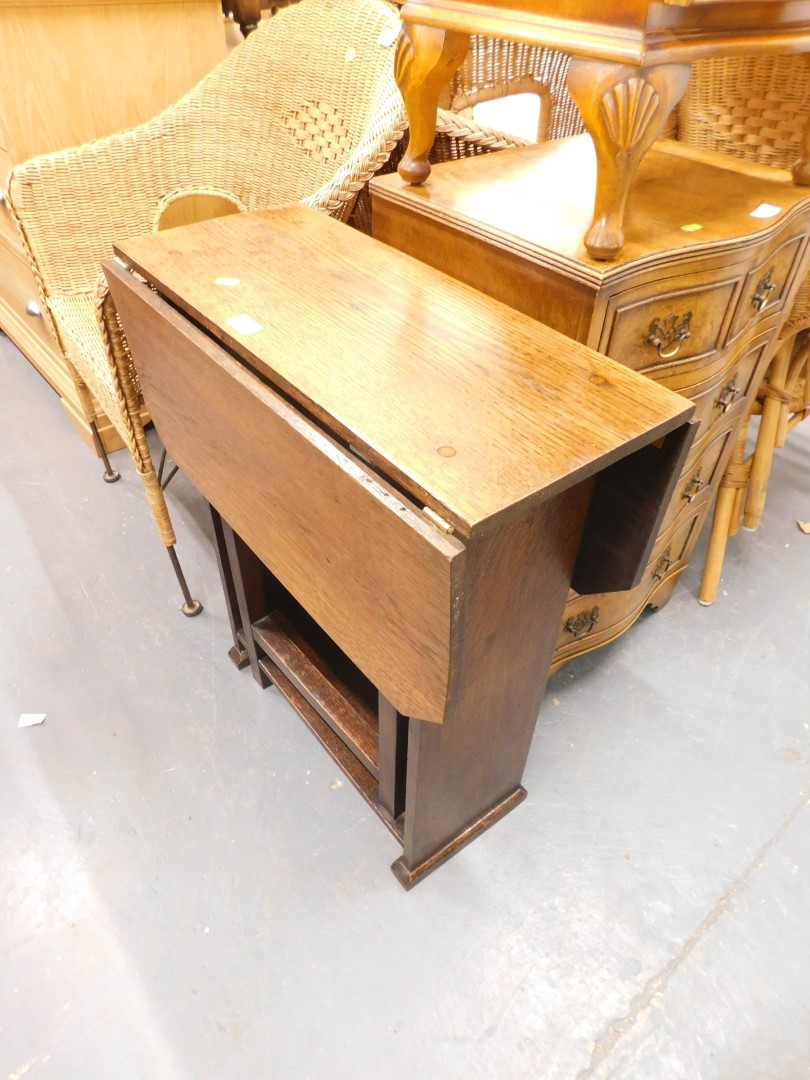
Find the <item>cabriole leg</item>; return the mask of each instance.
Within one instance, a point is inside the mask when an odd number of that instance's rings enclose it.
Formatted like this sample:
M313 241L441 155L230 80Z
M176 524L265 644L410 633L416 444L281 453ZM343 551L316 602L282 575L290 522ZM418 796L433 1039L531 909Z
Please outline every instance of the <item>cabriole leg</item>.
M408 148L398 168L399 175L410 184L421 184L430 175L430 166L427 159L435 138L436 119L439 96L464 61L471 41L468 34L411 23L404 23L397 44L395 63L395 77L404 101L409 123L409 139Z
M568 90L580 111L584 125L594 142L597 160L597 180L593 221L584 239L588 252L595 259L610 260L616 257L624 243L623 224L628 192L644 155L661 133L669 115L686 90L690 73L690 65L661 65L647 69L598 60L576 58L571 61L568 76Z

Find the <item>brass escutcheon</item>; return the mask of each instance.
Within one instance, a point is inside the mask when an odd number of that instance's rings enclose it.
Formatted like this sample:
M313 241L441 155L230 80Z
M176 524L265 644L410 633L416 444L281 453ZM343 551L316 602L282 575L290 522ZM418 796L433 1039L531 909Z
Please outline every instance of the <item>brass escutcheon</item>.
M570 617L566 622L564 626L564 630L572 635L575 640L579 640L591 631L599 621L600 615L600 610L597 605L590 611L582 611L578 615Z
M647 344L657 349L658 354L661 359L667 359L674 358L680 350L682 343L690 337L690 326L693 312L689 311L682 316L675 314L668 316L662 321L656 318L651 322L646 340Z

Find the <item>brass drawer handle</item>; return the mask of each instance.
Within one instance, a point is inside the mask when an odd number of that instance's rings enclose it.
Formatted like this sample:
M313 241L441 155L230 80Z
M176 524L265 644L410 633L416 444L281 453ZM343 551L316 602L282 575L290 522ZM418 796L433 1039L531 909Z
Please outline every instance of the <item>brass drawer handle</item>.
M777 288L776 284L771 280L775 269L773 266L759 283L751 302L757 312L763 312L772 299L772 294Z
M652 575L653 579L660 582L664 577L669 569L672 565L674 560L670 556L670 550L668 549L659 561Z
M649 345L656 348L661 359L669 359L674 357L679 353L682 343L691 337L690 328L692 312L690 311L682 316L675 314L669 316L662 321L655 317L650 325L646 342Z
M576 641L587 635L599 622L600 614L600 610L597 605L590 611L582 611L578 615L570 617L564 625L564 631L571 634Z
M40 307L34 300L29 300L25 306L25 313L31 317L41 317L42 313Z
M736 383L736 373L732 378L731 382L724 387L715 403L715 407L724 413L726 412L739 396L741 392Z
M700 469L688 482L682 494L682 498L690 504L705 486L705 483L700 479Z

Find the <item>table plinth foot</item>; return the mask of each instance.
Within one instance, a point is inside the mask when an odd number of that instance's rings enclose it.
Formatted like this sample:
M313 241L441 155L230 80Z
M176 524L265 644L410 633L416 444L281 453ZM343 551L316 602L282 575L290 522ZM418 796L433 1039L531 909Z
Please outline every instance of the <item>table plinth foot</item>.
M228 656L232 663L236 666L238 670L242 670L249 665L250 661L249 655L245 649L234 645L228 651Z
M522 786L518 786L513 792L485 813L473 823L446 843L433 854L415 866L408 868L403 855L390 866L393 873L404 889L409 890L435 869L454 855L467 844L495 823L526 798L527 792Z

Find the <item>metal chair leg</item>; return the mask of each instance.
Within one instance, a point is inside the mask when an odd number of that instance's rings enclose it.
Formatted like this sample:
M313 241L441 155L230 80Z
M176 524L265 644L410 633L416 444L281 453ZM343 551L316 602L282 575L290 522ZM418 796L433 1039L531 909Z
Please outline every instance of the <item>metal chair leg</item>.
M193 617L199 614L203 609L203 605L198 601L192 598L176 553L174 546L169 546L167 549L172 566L184 597L184 603L181 608L182 613L188 617Z
M100 437L95 421L90 421L90 428L93 441L97 454L101 457L105 466L105 471L103 475L104 482L111 483L120 480L120 473L116 471L112 470L109 459Z

